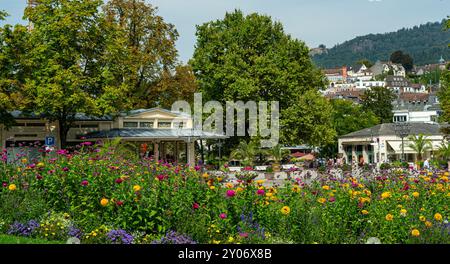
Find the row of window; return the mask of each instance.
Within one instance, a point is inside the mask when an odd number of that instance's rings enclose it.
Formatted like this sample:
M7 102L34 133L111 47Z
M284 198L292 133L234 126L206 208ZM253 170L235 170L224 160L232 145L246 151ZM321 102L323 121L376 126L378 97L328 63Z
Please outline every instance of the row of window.
M398 116L394 116L394 122L406 122L407 120L407 116L405 115L400 115Z
M153 128L154 126L154 122L123 122L123 127L126 128ZM171 122L158 122L157 125L158 128L171 128ZM177 123L178 125L177 129L178 128L182 128L185 126L183 122Z

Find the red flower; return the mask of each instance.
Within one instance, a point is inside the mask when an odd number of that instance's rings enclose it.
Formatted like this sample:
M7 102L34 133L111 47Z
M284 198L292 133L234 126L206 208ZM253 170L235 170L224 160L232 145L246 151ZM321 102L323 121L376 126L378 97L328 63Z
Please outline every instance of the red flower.
M121 206L123 205L123 201L119 201L121 200L117 201L116 200L116 205Z
M36 175L37 180L41 180L43 177L39 174Z
M160 175L157 175L157 179L160 181L165 180L163 179L167 178L167 176L162 174L158 174Z
M124 181L120 178L118 178L114 181L118 184L119 184L123 182Z
M336 200L335 197L330 197L329 200L329 202L334 202Z
M228 216L224 213L222 213L218 216L222 219L228 218L226 217Z
M5 181L4 183L3 181L2 186L6 188L8 185Z
M198 209L199 208L199 204L195 202L194 202L192 206L193 209Z
M82 186L86 186L90 183L86 180L83 180L81 183Z

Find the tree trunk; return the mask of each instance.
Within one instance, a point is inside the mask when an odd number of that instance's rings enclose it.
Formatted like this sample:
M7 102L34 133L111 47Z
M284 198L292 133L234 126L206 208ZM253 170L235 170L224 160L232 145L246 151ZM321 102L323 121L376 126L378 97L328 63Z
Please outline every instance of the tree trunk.
M61 149L63 149L66 147L67 139L67 134L69 130L70 126L63 120L59 120L59 135L61 143Z

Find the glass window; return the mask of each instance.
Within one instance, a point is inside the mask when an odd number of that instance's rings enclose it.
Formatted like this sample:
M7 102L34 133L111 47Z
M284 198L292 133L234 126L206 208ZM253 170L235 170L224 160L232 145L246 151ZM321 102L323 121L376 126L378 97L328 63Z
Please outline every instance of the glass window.
M140 127L143 128L153 128L153 122L140 122Z
M81 124L81 128L98 128L98 124Z
M136 122L123 122L123 127L126 128L136 128L138 127L138 123Z
M171 122L158 122L158 128L170 128L171 126Z

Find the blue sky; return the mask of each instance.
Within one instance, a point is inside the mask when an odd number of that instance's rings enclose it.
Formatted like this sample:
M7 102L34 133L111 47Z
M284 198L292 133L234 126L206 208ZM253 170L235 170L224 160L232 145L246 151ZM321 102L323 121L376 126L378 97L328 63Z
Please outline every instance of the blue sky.
M283 23L286 32L299 39L305 41L308 46L315 47L322 43L329 47L355 37L371 33L381 33L394 31L403 27L411 27L422 23L439 21L450 14L450 0L145 0L159 8L158 14L164 17L166 21L175 25L180 35L177 45L180 55L180 59L185 62L192 56L195 43L195 26L211 20L222 19L226 11L231 11L238 7L246 13L256 12L269 15L274 19ZM5 21L12 24L21 22L26 0L0 0L0 9L6 10L11 16Z

